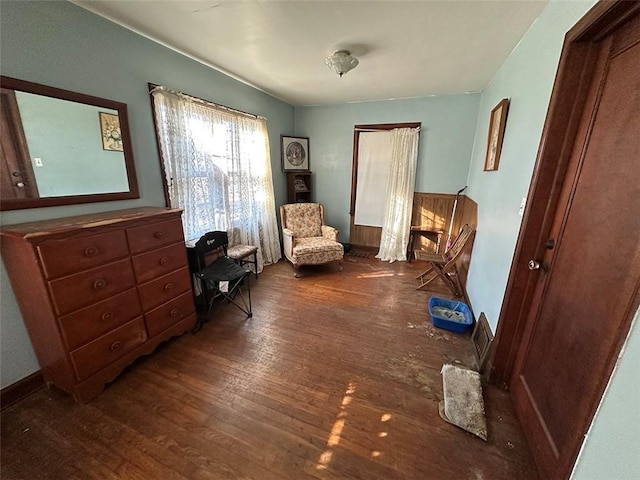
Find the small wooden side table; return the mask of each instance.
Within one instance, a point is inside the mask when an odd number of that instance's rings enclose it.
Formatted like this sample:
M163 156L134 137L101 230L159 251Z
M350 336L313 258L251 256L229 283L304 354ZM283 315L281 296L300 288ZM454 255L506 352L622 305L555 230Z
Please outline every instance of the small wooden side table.
M409 264L414 256L414 243L416 238L421 237L427 238L436 244L435 253L440 253L440 246L442 237L444 232L442 231L437 231L426 229L426 227L418 226L411 226L410 231L409 241L407 249L407 257Z

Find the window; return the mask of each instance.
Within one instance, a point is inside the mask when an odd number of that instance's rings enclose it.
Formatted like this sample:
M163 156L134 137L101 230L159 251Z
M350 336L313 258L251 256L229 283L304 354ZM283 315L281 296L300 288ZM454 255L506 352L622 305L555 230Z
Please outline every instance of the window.
M248 244L260 246L258 264L277 262L280 256L266 119L242 113L160 87L155 87L152 92L157 134L169 206L184 209L183 220L186 239L197 239L208 231L221 230L228 232L230 244Z

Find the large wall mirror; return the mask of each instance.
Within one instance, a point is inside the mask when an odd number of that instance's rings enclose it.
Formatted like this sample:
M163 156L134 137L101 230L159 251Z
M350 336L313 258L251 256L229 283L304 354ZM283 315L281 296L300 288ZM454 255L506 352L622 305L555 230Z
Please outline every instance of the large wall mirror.
M7 77L0 75L1 121L0 210L8 210L139 198L139 194L129 130L126 104Z

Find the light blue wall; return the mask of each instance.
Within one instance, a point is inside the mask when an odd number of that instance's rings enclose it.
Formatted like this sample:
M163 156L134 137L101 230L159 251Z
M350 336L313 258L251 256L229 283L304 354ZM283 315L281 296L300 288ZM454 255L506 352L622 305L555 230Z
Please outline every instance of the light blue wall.
M599 409L588 433L571 480L598 480L603 479L634 480L640 477L640 458L638 454L640 442L640 410L637 406L640 402L640 383L638 379L638 367L640 363L640 308L635 317L630 334Z
M2 224L8 224L147 205L164 206L164 198L147 83L161 84L235 108L267 116L277 204L283 203L286 196L286 185L280 172L279 138L281 133L291 133L295 127L293 107L116 25L68 2L26 2L2 2L0 18L0 42L1 74L8 76L126 103L128 107L134 154L141 195L139 200L2 212L0 218ZM3 265L0 271L0 386L5 387L39 369Z
M478 203L478 225L470 267L467 288L474 312L478 315L484 311L493 331L496 328L521 222L518 212L523 197L527 195L565 33L572 27L595 2L591 0L585 2L551 1L494 77L482 95L468 180L468 196ZM490 113L493 107L503 98L511 98L499 169L491 172L483 172Z
M295 126L297 135L310 137L310 165L313 175L315 201L323 203L326 207L327 223L339 229L341 241L348 242L354 128L355 124L422 122L416 183L416 191L436 193L454 193L465 185L471 156L480 94L469 94L358 103L325 106L295 107Z
M479 204L479 221L468 281L468 291L475 314L485 311L494 331L500 310L521 221L518 211L521 200L528 190L560 53L565 33L594 5L594 0L567 2L552 0L496 75L482 96L470 170L468 195ZM625 350L612 377L574 470L571 480L599 480L605 478L624 480L638 478L640 463L638 453L640 422L637 406L640 402L640 385L636 368L640 363L640 321L637 314L635 324L630 333ZM503 98L511 98L511 103L500 165L498 172L483 172L483 168L490 111Z

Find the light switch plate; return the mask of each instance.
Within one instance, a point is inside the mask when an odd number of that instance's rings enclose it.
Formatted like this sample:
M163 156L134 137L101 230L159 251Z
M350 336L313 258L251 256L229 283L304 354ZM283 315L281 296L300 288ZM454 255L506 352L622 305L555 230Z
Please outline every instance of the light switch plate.
M43 165L42 159L37 157L36 157L33 159L36 166L38 167L42 167Z
M525 209L527 197L523 197L519 208L518 214L521 218L523 214Z

